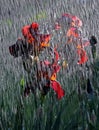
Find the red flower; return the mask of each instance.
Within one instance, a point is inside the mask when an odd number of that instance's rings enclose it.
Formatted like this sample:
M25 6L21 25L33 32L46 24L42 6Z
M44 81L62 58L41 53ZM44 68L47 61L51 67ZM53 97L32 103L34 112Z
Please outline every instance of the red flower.
M30 30L30 25L27 25L22 28L22 32L23 36L27 39L28 43L30 43L30 44L34 42L34 37L33 39L32 33L31 35L29 28Z
M65 95L65 92L62 88L59 82L57 81L51 80L51 86L56 93L57 94L57 98L60 99Z
M29 32L30 25L27 25L22 28L22 33L24 37L27 37Z
M35 22L34 21L31 25L31 28L35 30L36 28L38 31L39 25L39 24Z
M44 64L46 68L47 67L50 67L51 74L50 72L51 76L50 74L49 76L47 72L46 75L43 76L46 76L47 79L48 77L50 81L50 85L49 88L51 86L54 91L56 92L58 99L61 99L65 94L65 93L60 84L56 79L57 78L57 74L60 70L60 66L58 65L59 55L56 49L57 48L54 48L54 53L55 55L54 59L54 63L51 64L50 62L46 60L40 63L42 64L40 65ZM44 73L46 72L41 72Z
M82 26L82 21L76 16L72 16L72 20L74 24L72 25L80 27Z
M56 73L60 71L60 66L58 65L59 55L55 47L54 50L54 56L55 54L54 59L54 63L52 64L53 72L54 73Z
M40 48L48 47L49 45L48 41L49 42L51 38L51 35L49 34L38 34L39 24L35 22L34 21L31 25L27 25L22 28L22 33L24 37L28 40L28 43L39 42L40 44ZM33 33L32 35L30 30L33 29L34 31L34 35L33 37Z
M71 21L71 26L76 26L81 27L82 25L82 21L76 16L66 13L62 14L62 17L66 17L71 19L72 23Z
M78 48L77 51L77 53L80 59L79 58L78 64L83 64L87 62L88 61L88 57L85 50L81 48Z

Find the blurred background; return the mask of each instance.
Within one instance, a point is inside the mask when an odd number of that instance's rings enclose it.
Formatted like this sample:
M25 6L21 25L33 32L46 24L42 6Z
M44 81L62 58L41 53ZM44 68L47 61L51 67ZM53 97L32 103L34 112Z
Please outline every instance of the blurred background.
M22 37L21 28L25 25L30 24L34 21L40 23L41 32L48 32L47 26L53 26L55 20L61 16L61 14L66 13L66 12L77 16L82 20L83 24L82 29L83 37L89 39L91 35L95 35L99 42L99 25L98 27L99 19L99 12L98 14L99 9L98 4L99 6L99 0L0 0L0 129L3 130L99 130L99 123L98 125L99 117L99 99L98 95L99 85L98 83L99 79L99 55L98 57L99 49L99 44L97 44L96 53L96 59L92 58L91 49L90 45L86 48L89 59L87 66L83 66L83 67L76 65L75 61L72 56L69 62L69 67L65 70L61 70L58 77L63 89L65 90L65 96L62 100L58 101L53 91L49 92L47 96L43 99L39 96L35 99L32 93L28 98L23 98L22 93L24 88L20 84L21 78L27 77L27 73L23 69L21 58L14 58L10 55L9 50L9 46L15 43L18 37ZM64 44L64 39L61 40L60 36L62 32L58 32L52 38L51 43L52 45L61 42ZM86 89L86 78L90 79L93 90L93 94L88 93ZM63 46L58 50L60 51L66 49L67 54L70 53L67 47L67 49ZM63 58L66 58L64 54Z

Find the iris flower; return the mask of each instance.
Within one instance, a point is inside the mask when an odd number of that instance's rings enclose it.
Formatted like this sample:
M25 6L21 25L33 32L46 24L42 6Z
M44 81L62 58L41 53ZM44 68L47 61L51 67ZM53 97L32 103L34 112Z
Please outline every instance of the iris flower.
M55 62L51 63L50 62L46 60L40 63L45 65L45 67L50 67L50 76L48 72L45 73L44 71L40 72L44 74L41 74L48 79L49 81L50 79L50 83L49 87L50 87L56 92L58 100L59 99L61 99L65 94L65 93L60 84L57 80L57 74L60 70L60 66L58 65L59 55L55 47L54 51L55 57L54 56L54 61Z
M81 19L76 16L73 15L68 13L64 13L63 15L62 13L62 17L66 17L70 19L71 19L71 24L70 22L71 26L76 27L81 27L82 26L82 22Z
M32 46L36 46L33 48L38 48L38 49L40 52L43 48L48 47L50 46L49 42L51 38L51 35L49 34L40 34L39 31L39 25L37 23L33 22L31 25L27 25L22 28L22 33L24 37L27 41L28 43L34 45Z

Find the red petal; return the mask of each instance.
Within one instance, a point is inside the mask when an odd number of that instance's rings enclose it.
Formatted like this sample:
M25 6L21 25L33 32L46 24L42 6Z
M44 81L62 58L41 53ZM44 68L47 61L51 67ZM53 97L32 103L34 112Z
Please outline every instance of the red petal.
M40 40L40 42L44 42L48 43L50 41L51 37L51 35L49 34L39 34Z
M81 50L79 54L80 58L79 62L77 63L80 64L84 64L86 61L87 63L88 57L85 50Z
M81 27L82 25L82 21L76 16L72 16L72 20L77 23L77 26Z
M34 29L38 29L39 28L39 24L35 22L34 21L31 25L32 28Z
M87 40L84 44L83 42L83 47L89 46L90 44L89 40L88 42Z
M46 60L44 62L45 65L50 65L50 62Z
M71 18L71 14L65 13L61 15L63 16L61 17L67 17Z
M83 64L87 62L88 58L89 57L83 57L85 56L81 57L81 58L78 63L79 64Z
M60 99L65 95L65 93L61 86L59 82L55 81L51 81L51 86L56 93L57 94L57 98Z
M30 25L27 25L22 28L22 32L23 36L27 36L29 32Z
M56 49L57 48L54 48L55 60L56 63L59 59L59 55Z

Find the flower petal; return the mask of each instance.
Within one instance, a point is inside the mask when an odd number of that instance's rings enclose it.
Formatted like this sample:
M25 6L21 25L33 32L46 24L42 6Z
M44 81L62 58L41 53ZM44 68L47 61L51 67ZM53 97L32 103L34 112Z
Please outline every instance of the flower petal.
M60 71L60 66L55 64L53 64L53 67L52 65L54 73L56 73Z
M51 76L50 80L55 81L56 79L56 73L53 73Z
M57 48L54 48L55 60L56 63L59 59L59 55L56 49Z
M85 50L83 49L78 49L77 52L80 58L78 62L78 64L83 64L87 62L88 61L88 57Z
M59 82L57 81L51 81L51 86L56 93L57 94L57 98L60 99L65 95L65 92L62 88Z

